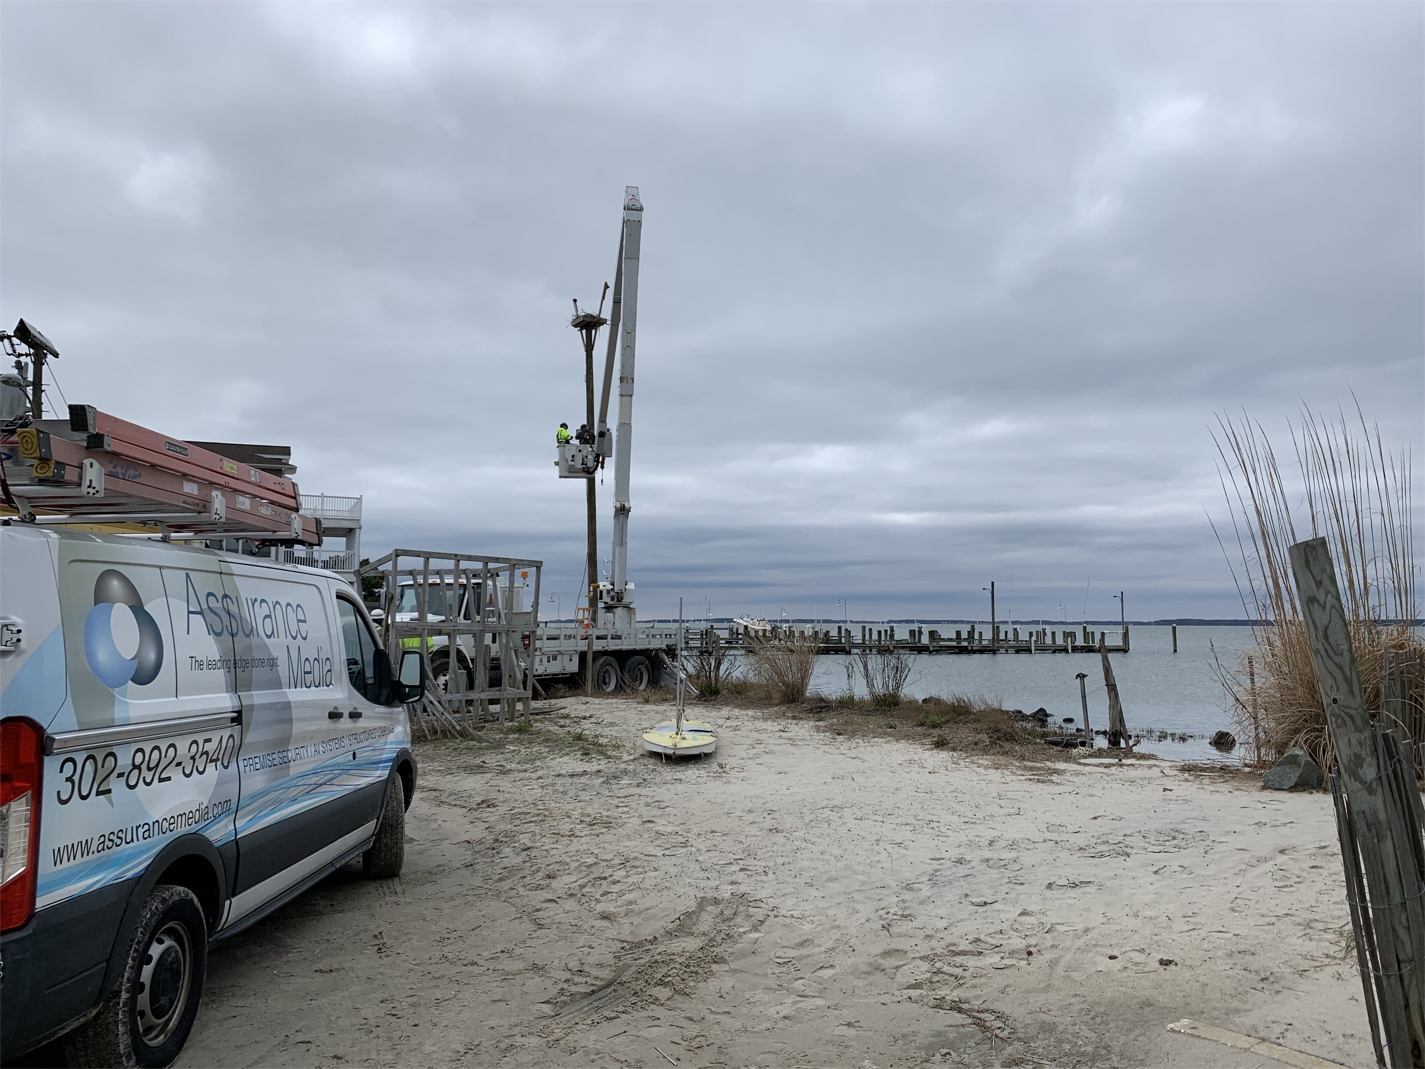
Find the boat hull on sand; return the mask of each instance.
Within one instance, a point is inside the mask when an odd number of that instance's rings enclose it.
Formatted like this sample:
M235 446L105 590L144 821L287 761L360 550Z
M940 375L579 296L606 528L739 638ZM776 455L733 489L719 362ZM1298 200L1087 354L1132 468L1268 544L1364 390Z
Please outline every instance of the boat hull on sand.
M671 721L656 726L643 734L643 746L647 751L668 756L693 756L715 752L717 743L716 736L709 724L693 721L683 721L681 733L676 723Z

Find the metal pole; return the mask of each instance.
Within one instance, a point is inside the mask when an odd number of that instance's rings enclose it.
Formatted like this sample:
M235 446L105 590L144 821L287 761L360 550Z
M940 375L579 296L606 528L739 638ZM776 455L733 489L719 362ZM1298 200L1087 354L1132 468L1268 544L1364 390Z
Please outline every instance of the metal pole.
M35 420L43 419L43 370L46 353L36 346L30 346L31 351L32 373L31 395L32 405L32 415Z
M676 695L677 721L675 729L675 735L681 735L684 712L685 695L684 674L684 663L682 659L684 647L683 612L683 597L679 599L679 619L676 645L678 661L678 669L676 683L677 690Z

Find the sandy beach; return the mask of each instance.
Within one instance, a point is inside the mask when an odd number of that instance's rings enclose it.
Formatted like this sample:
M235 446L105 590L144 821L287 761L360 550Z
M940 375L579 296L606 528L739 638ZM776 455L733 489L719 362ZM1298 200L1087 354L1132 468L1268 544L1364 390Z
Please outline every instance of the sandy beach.
M212 953L203 1008L179 1066L452 1065L906 1066L910 1065L1253 1066L1278 1063L1165 1028L1188 1017L1350 1065L1370 1064L1370 1043L1354 961L1329 795L1262 791L1247 775L1194 773L1161 761L1004 764L895 740L840 737L772 712L713 707L704 714L722 733L716 756L675 765L640 753L639 733L672 710L640 701L568 699L525 734L493 730L488 742L423 745L420 788L408 815L405 875L377 883L346 871Z

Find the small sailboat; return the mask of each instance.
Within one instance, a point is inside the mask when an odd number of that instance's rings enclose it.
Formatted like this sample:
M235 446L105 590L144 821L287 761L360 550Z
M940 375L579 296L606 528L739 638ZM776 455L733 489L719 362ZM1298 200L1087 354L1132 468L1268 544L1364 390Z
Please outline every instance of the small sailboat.
M696 691L686 676L681 657L683 649L682 602L680 597L678 639L677 646L678 660L673 662L664 657L664 664L673 671L677 682L677 714L675 720L658 724L643 734L643 746L645 750L667 757L692 756L716 752L717 738L714 730L707 723L685 719L685 697L688 690Z
M659 724L643 734L643 746L648 751L674 757L697 755L714 752L718 743L712 727L700 721L682 720L681 716L675 721L670 721Z

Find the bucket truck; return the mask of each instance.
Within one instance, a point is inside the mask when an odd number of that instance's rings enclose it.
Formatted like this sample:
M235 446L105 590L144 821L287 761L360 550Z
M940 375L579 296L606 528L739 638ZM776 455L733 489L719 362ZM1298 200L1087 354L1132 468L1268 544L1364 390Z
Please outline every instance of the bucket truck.
M659 669L675 649L677 632L673 626L638 625L636 617L635 585L628 577L628 543L633 409L639 276L643 207L637 186L625 189L619 248L608 323L609 331L596 430L592 441L560 443L556 463L560 478L592 479L611 458L614 471L614 500L610 576L605 581L594 580L597 597L594 618L572 628L549 625L539 629L535 675L584 674L592 667L595 689L606 693L622 685L639 691L658 681ZM616 355L618 368L616 428L611 435L608 422Z

